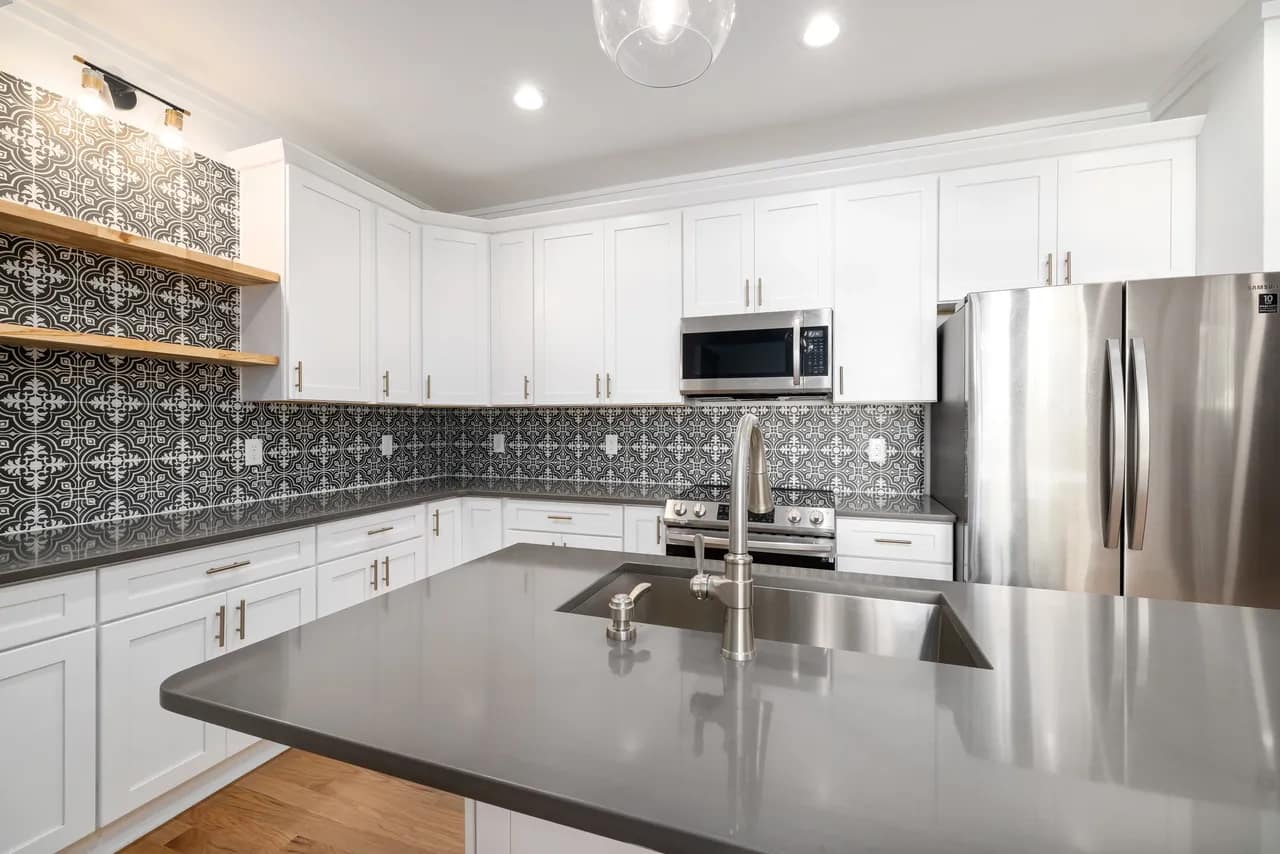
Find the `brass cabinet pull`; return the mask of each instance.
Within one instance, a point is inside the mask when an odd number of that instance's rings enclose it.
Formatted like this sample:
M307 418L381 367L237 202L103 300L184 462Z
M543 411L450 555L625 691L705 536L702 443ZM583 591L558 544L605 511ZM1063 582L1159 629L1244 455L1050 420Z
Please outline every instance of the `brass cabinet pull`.
M242 599L237 609L239 615L237 632L240 639L245 640L246 625L247 607L246 600Z
M388 532L395 530L395 526L386 526L366 531L366 535L375 535Z
M601 395L601 377L598 371L595 375L595 395L598 400Z
M612 394L611 389L611 373L606 371L606 397L610 399Z
M529 378L526 374L523 378L523 397L525 400L529 400Z
M1046 255L1045 270L1045 285L1053 285L1054 263L1054 254L1051 252Z
M376 592L379 588L378 567L378 562L376 558L372 563L371 567L373 571L372 587Z
M225 647L226 608L226 605L221 605L215 613L218 620L218 631L215 636L215 640L217 641L219 648Z
M912 545L913 541L911 540L890 538L875 538L874 542L882 544L905 545Z
M225 565L211 568L206 570L206 575L212 575L252 565L250 560L241 560Z
M440 533L440 520L439 518L440 514L438 509L433 512L433 532L434 536L439 537Z
M750 299L750 283L749 278L744 280L744 303L746 307L750 307L751 304Z
M660 515L655 517L655 531L656 535L655 539L657 544L661 545L662 541L662 516Z
M296 376L296 380L295 387L298 392L301 392L303 387L303 363L300 359L296 364L295 368Z
M432 379L430 374L428 374L426 380L426 399L430 400L432 396Z
M572 515L561 515L549 514L545 517L549 520L556 521L572 521L573 517Z
M384 572L383 581L385 587L388 589L391 587L389 574L390 562L389 557L384 557L383 562L383 568Z
M385 370L383 377L383 391L384 397L389 397L389 370Z
M762 293L763 285L762 278L757 278L757 295L756 304L759 309L763 304L763 298Z
M1068 250L1064 255L1064 273L1063 284L1069 285L1072 284L1072 253Z

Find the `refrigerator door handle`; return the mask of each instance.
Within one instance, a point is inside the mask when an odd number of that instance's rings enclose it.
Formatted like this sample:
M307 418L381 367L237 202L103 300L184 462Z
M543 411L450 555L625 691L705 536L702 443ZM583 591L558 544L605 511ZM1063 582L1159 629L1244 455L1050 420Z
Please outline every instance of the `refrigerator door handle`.
M1148 511L1150 470L1150 402L1147 359L1144 338L1132 338L1130 342L1130 374L1131 384L1129 426L1130 503L1128 509L1129 535L1129 548L1138 551L1143 549Z
M1125 421L1126 415L1124 391L1123 353L1121 339L1108 339L1106 343L1107 379L1109 387L1109 485L1105 519L1104 548L1114 549L1119 547L1124 506L1124 459Z

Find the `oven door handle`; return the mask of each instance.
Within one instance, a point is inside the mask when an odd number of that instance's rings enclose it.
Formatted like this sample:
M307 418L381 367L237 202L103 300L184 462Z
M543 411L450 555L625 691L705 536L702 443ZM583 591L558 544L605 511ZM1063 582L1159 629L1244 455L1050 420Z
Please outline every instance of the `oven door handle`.
M825 541L821 543L775 540L748 539L748 549L765 553L808 555L827 557L832 556L835 550L835 540L828 538L820 538ZM667 543L673 545L693 545L695 535L668 529ZM728 537L703 535L703 540L706 547L719 548L727 548L729 544Z

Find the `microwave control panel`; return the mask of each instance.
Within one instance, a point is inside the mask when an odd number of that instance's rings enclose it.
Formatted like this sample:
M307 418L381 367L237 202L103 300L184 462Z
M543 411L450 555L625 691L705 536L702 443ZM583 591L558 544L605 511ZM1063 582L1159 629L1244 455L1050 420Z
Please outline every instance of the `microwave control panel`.
M806 327L801 330L801 373L805 376L824 376L830 374L829 361L829 327L821 326L819 327Z

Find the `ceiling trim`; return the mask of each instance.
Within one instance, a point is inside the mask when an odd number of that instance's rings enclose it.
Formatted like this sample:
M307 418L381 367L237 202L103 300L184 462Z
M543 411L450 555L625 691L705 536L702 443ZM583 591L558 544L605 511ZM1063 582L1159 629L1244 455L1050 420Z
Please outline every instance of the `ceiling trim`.
M1211 73L1232 50L1242 43L1257 29L1260 18L1266 18L1267 6L1275 6L1280 14L1280 0L1268 0L1264 3L1259 0L1246 0L1240 8L1196 49L1191 55L1157 91L1151 100L1151 117L1158 119L1165 115L1181 97L1206 76Z
M1262 3L1261 10L1261 19L1266 20L1276 18L1280 18L1280 0L1266 0Z

